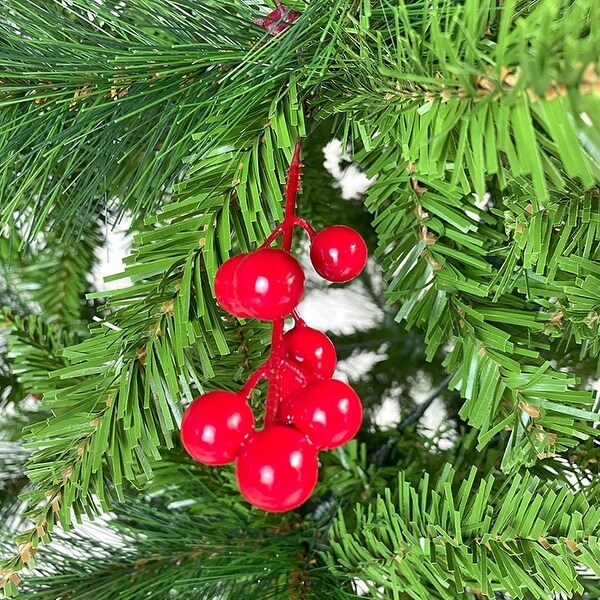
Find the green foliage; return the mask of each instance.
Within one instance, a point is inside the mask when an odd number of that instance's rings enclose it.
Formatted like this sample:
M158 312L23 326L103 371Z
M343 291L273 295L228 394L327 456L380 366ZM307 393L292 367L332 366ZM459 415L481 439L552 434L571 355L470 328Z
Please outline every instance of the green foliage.
M24 508L23 502L19 500L19 495L24 491L29 483L24 471L24 465L29 454L18 443L12 442L0 441L0 521L2 525L0 532L0 545L6 544L8 535L13 534L22 526L21 514Z
M12 364L12 372L19 382L22 394L34 394L40 398L46 392L56 387L48 379L48 373L66 366L66 360L60 355L62 349L72 341L67 333L52 324L47 324L39 315L31 315L24 317L7 313L4 317L4 324L10 328L7 358Z
M139 493L127 492L124 503L116 503L108 520L85 526L67 535L59 533L57 542L44 552L32 573L23 582L19 597L54 600L58 598L88 599L91 589L98 600L116 598L136 600L141 596L158 600L168 597L187 599L220 597L233 599L254 596L262 598L303 598L349 600L356 597L349 586L341 586L326 566L315 561L315 552L326 547L319 524L294 513L274 515L251 509L240 499L228 469L205 469L194 463L180 451L170 451L156 467L155 478ZM82 551L87 556L85 562L80 559Z
M513 430L502 466L510 471L555 451L560 452L595 433L591 425L599 418L591 394L577 389L577 379L552 368L548 359L554 345L574 337L584 356L598 357L599 245L597 189L581 190L598 183L598 149L580 126L589 109L597 115L598 95L591 93L599 35L596 3L539 2L521 15L513 3L503 3L501 12L488 3L467 2L460 6L448 2L416 19L408 6L399 6L393 26L384 8L362 14L355 26L363 35L341 47L339 62L358 65L351 79L325 82L332 96L330 113L353 116L344 122L363 148L355 155L371 176L379 176L365 198L379 236L378 254L388 281L388 299L403 302L396 318L426 330L427 354L431 359L443 344L453 344L445 367L458 370L451 384L466 400L460 416L481 430L481 447L507 426ZM489 211L474 205L474 193L482 200L488 191L491 195ZM371 108L378 97L380 110L375 119Z
M582 492L572 493L567 488L553 489L534 477L517 475L498 488L492 475L476 483L477 471L474 467L462 482L457 481L449 464L435 484L431 486L427 474L416 489L400 474L397 494L387 492L366 508L359 504L356 508L356 522L349 531L341 514L335 522L331 538L332 555L327 559L335 571L340 564L347 573L346 578L359 577L379 597L399 599L405 594L412 598L457 598L469 587L488 597L494 597L496 591L506 590L514 598L532 597L544 600L554 593L582 592L583 588L576 580L576 567L582 564L599 575L600 549L599 538L600 510L588 502ZM380 585L383 593L375 591Z
M0 211L0 222L11 222L15 213L26 214L31 237L43 229L49 218L72 224L65 231L79 233L78 221L92 214L97 206L115 207L120 213L128 209L138 215L153 212L187 171L185 163L198 148L211 151L235 141L240 132L252 127L258 119L264 126L268 109L300 64L309 75L325 69L332 50L329 41L333 15L344 10L342 0L320 0L305 10L308 18L296 28L297 36L311 42L303 57L296 53L297 43L290 38L281 43L251 23L262 12L254 3L187 0L121 3L111 0L100 5L92 0L75 0L66 7L59 1L9 0L3 4L0 26L0 103L5 115L0 131L1 168L0 195L7 200ZM233 109L225 121L219 112L225 105Z
M31 300L43 307L44 317L50 321L55 321L84 336L85 328L78 327L84 319L88 306L81 302L90 287L88 279L92 270L96 263L95 249L102 245L103 240L99 231L99 223L95 224L83 231L83 237L66 245L58 245L58 235L51 236L40 251L35 253L35 261L21 271L26 278L35 278L40 284L31 293ZM28 273L29 269L36 273Z
M586 132L597 131L598 95L592 92L598 76L595 68L598 58L600 10L593 0L574 3L564 0L528 3L467 0L463 3L437 1L433 10L419 12L416 6L404 2L363 10L352 21L347 38L340 43L336 57L338 68L349 63L355 67L349 77L330 79L323 85L333 97L329 111L335 114L353 114L344 122L353 139L359 141L367 152L392 150L391 145L399 145L404 159L414 163L416 176L436 181L449 178L454 189L476 193L482 198L487 190L486 179L495 175L502 188L512 180L522 178L531 181L535 213L548 206L549 186L565 188L566 176L578 179L585 188L596 186L600 172L598 148ZM371 109L377 105L376 119Z
M239 498L230 469L205 469L184 456L181 450L169 452L155 466L155 476L140 494L127 492L124 503L116 503L107 522L100 522L92 528L86 525L67 535L58 533L56 543L41 553L34 572L25 577L20 593L23 598L86 598L92 588L96 598L137 598L142 592L158 600L168 594L184 598L211 597L218 592L226 598L251 597L356 599L354 576L367 573L370 580L374 569L379 573L390 565L381 559L381 542L377 547L377 559L357 568L338 559L341 526L336 518L333 530L329 530L337 505L345 511L345 527L357 537L380 535L394 556L414 544L421 553L421 528L445 553L444 544L455 532L457 515L448 512L453 505L460 513L461 542L455 555L472 547L491 554L493 563L503 542L528 548L529 539L513 540L517 517L501 507L514 495L510 509L525 508L524 521L537 514L537 526L562 505L582 515L578 527L593 527L593 518L598 519L597 509L584 510L587 502L566 488L544 489L536 478L511 480L498 473L494 481L482 480L475 470L486 473L502 453L475 451L473 434L463 435L467 443L440 453L434 450L435 442L412 432L398 437L394 452L384 467L372 464L366 447L353 442L336 452L325 454L321 480L312 501L301 513L267 514L250 508ZM480 504L481 522L500 531L501 542L493 536L487 546L480 538L472 504ZM440 484L430 487L425 500L414 500L426 486L422 472L440 473ZM569 530L568 520L563 519L542 542L556 547L561 533ZM406 520L400 545L394 545L387 526L399 519ZM363 506L367 497L376 514L367 524L364 512L352 510L358 498ZM432 597L462 597L451 593L453 576L448 576L447 596L437 595L424 577L419 578ZM420 514L423 505L426 509L418 533L408 522L408 516ZM395 508L393 520L380 506L391 501ZM519 562L520 553L513 553L503 564L509 572L511 561ZM408 508L398 513L400 498L409 498ZM453 483L445 460L457 466ZM376 500L375 495L386 491L391 500ZM529 508L540 493L545 503ZM501 513L507 517L502 526L493 517ZM328 531L332 534L334 554L330 554ZM353 535L345 534L346 544L354 544ZM565 539L576 541L584 535L578 533ZM572 564L579 564L578 557L570 553ZM541 552L543 562L553 551ZM371 547L360 538L359 543L370 551ZM593 585L593 580L583 580L581 585ZM343 556L354 556L344 549Z
M314 580L303 579L303 574L309 567L300 549L304 543L311 541L311 531L290 528L280 532L248 514L225 507L219 498L204 497L204 509L201 515L141 501L128 497L127 503L116 507L114 522L109 523L110 539L83 531L62 541L62 548L51 550L32 577L24 583L19 597L53 600L65 597L82 600L89 598L90 588L98 600L111 599L136 600L141 597L158 600L168 597L187 599L220 597L226 599L234 599L251 595L272 599L289 598L305 586L316 587L315 598L347 599L355 596L341 591L325 569L310 572ZM82 561L75 556L82 551L94 559L90 561Z
M61 368L49 368L51 379L43 403L53 416L34 426L26 438L34 452L28 464L28 475L36 486L28 497L31 509L26 515L38 525L20 538L20 543L37 545L59 521L64 528L71 528L72 519L107 509L115 498L123 499L123 481L151 476L150 460L159 460L161 447L172 448L172 435L182 414L178 399L183 395L189 402L209 378L211 387L229 388L241 383L244 372L259 365L266 342L267 327L256 323L244 329L230 319L224 319L212 299L212 281L218 264L231 250L231 232L236 230L239 246L248 248L271 227L264 207L246 204L245 189L258 190L259 181L265 191L265 202L280 211L274 201L288 161L284 159L274 162L276 138L263 148L257 141L250 147L212 153L196 162L185 188L199 187L169 204L159 217L148 219L149 228L136 239L136 253L120 277L130 277L133 285L89 297L107 296L108 322L90 328L90 337L65 349L62 354L69 362ZM263 227L254 233L255 215L261 213ZM295 135L286 134L288 158ZM274 104L272 118L278 119L278 104ZM231 177L222 179L228 168ZM199 214L199 202L205 207ZM20 555L15 564L23 563Z
M205 3L201 18L185 18L199 14L190 1L173 8L172 2L130 3L124 7L111 0L103 5L83 0L70 3L11 0L3 4L0 26L0 51L3 81L0 98L5 116L0 133L3 160L0 193L11 200L3 205L2 220L9 220L14 211L30 210L31 234L38 232L49 216L72 221L102 204L115 205L114 198L121 197L120 209L133 208L137 212L153 210L183 171L182 161L190 152L191 132L203 116L202 106L212 95L211 88L221 75L209 66L217 63L236 66L244 55L253 30L244 25L251 20L251 12L242 5L234 14L218 2ZM69 201L54 209L66 194Z

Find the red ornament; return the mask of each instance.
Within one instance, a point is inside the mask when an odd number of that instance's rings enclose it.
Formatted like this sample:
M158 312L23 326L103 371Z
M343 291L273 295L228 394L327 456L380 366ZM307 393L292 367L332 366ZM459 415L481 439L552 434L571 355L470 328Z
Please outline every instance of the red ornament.
M293 328L284 335L283 340L286 348L286 352L289 357L300 363L319 377L324 378L331 378L336 368L337 360L334 344L324 333L309 327L301 323L297 323Z
M181 436L182 442L188 453L198 461L208 465L222 465L232 462L235 458L242 442L254 429L254 417L251 409L245 400L237 394L226 391L213 391L200 396L193 401L184 413L181 428Z
M347 282L359 275L365 266L368 254L365 242L361 235L355 230L349 227L341 225L336 225L325 228L312 239L310 254L312 264L319 275L332 282Z
M288 253L280 249L264 248L250 254L238 265L234 278L234 291L237 301L253 316L262 320L273 320L283 317L291 312L299 303L304 291L304 273L298 261Z
M342 381L331 379L315 381L289 399L291 421L295 427L304 433L318 449L329 449L342 445L354 437L360 427L362 420L362 407L360 399L354 390Z
M256 433L242 446L237 460L236 476L241 493L251 504L266 511L279 512L294 509L307 500L316 485L318 474L317 450L302 433L291 427L276 425Z
M229 259L222 264L217 271L214 283L215 296L220 306L229 313L235 316L245 318L251 316L238 301L234 293L234 277L239 265L248 255L246 254L239 254Z
M237 460L236 475L241 492L250 503L264 510L278 512L294 509L307 500L316 485L318 474L318 450L340 446L355 435L362 421L362 406L354 390L342 382L330 379L335 370L337 360L334 346L326 335L305 325L293 312L303 295L305 277L300 265L291 254L294 227L302 227L312 236L311 259L318 273L327 279L337 282L347 281L358 275L366 265L367 251L363 238L351 228L338 225L327 228L317 235L309 223L295 216L295 203L301 177L300 142L298 138L287 174L284 220L265 240L257 251L228 259L218 270L214 282L215 295L220 305L233 315L274 321L270 357L249 378L239 394L223 391L211 392L195 399L182 417L181 438L186 450L199 461L211 465L222 465ZM245 400L260 380L266 378L269 382L265 411L265 429L255 433L253 413ZM277 8L259 23L276 36L299 16L276 0ZM292 313L297 324L287 334L283 334L285 316ZM270 247L280 234L282 238L281 250Z

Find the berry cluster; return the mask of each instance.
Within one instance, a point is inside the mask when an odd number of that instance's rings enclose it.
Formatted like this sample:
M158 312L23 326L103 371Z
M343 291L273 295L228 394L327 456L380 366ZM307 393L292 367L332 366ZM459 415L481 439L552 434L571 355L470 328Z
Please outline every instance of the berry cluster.
M295 201L300 178L299 145L298 141L288 173L286 189L286 209L284 221L255 252L235 256L220 266L215 279L215 293L218 303L228 312L238 317L274 321L270 356L263 366L253 373L240 392L213 391L196 398L183 415L181 434L184 447L193 458L207 465L222 465L236 461L236 476L241 493L252 505L273 512L290 510L302 504L312 493L318 478L318 451L338 447L353 438L362 423L362 405L356 392L344 382L332 379L337 361L334 345L325 334L306 325L295 310L303 295L305 279L301 266L290 253L293 229L298 226L307 231L311 239L311 262L322 277L333 282L346 282L357 276L366 265L367 253L365 242L355 230L337 224L318 233L305 221L295 216ZM254 415L247 401L252 390L263 377L269 381L264 428L256 432ZM293 315L294 327L283 334L284 317ZM269 247L281 233L283 238L282 249Z

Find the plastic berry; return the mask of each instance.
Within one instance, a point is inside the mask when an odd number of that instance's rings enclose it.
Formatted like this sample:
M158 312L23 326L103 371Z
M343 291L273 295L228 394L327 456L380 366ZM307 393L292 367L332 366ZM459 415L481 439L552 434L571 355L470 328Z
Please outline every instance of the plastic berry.
M246 254L239 254L229 259L222 264L217 271L214 282L215 295L218 303L224 310L233 315L239 317L248 317L252 315L240 304L235 295L234 290L234 277L239 265L248 255Z
M192 402L183 415L181 430L182 443L189 454L198 461L208 465L222 465L234 461L242 442L254 429L254 417L251 409L245 400L237 394L226 391L213 391L198 397Z
M310 254L312 264L319 275L332 282L347 282L359 275L365 266L368 254L365 242L361 235L355 230L349 227L341 225L336 225L325 228L312 239Z
M273 320L283 317L291 312L299 303L304 291L304 273L298 261L288 253L282 250L273 248L265 248L249 254L241 261L236 270L234 278L234 292L239 303L253 316L262 320Z
M360 427L362 420L362 407L360 399L353 389L342 381L331 379L314 381L290 399L290 413L291 421L295 427L304 433L318 449L329 449L342 445L354 437Z
M288 356L302 365L319 377L324 378L331 378L336 368L337 359L334 345L330 339L323 333L315 329L308 327L302 323L298 323L289 331L284 335L283 340L286 347L286 351Z
M279 512L290 510L297 507L307 500L316 485L318 474L317 450L307 439L305 435L293 428L280 425L274 425L251 436L241 449L237 461L236 476L241 493L251 504L266 511Z

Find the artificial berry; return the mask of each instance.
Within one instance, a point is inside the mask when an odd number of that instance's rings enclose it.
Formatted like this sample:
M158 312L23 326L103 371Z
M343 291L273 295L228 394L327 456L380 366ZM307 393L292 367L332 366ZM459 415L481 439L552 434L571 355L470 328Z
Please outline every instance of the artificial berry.
M291 358L300 363L319 377L326 378L332 377L336 367L337 359L334 345L330 339L323 333L300 323L298 323L289 331L283 337L287 355Z
M222 465L232 462L235 458L242 442L254 429L254 417L251 409L245 400L237 394L226 391L213 391L200 396L193 401L184 413L181 428L181 436L182 442L188 453L198 461L208 465Z
M294 509L303 503L311 494L316 484L318 476L318 467L317 450L307 439L305 435L293 428L280 425L276 425L256 433L242 446L238 458L236 470L237 481L242 495L254 506L272 512L280 512Z
M337 447L352 439L357 432L362 422L362 407L360 399L354 390L342 381L331 379L313 381L305 388L290 398L290 415L293 426L303 432L318 449L327 449Z
M239 303L254 317L264 320L273 320L289 314L298 304L304 292L304 273L298 261L288 253L282 250L273 248L265 248L249 254L237 267L234 278L234 292Z
M349 227L341 225L334 225L320 231L312 240L310 254L312 264L319 275L332 282L347 282L359 275L365 266L367 259L367 249L364 239L357 231Z
M229 259L222 264L217 271L214 282L215 296L220 306L229 313L238 317L248 317L252 315L240 304L235 295L234 290L234 277L239 265L248 255L246 254L239 254Z

